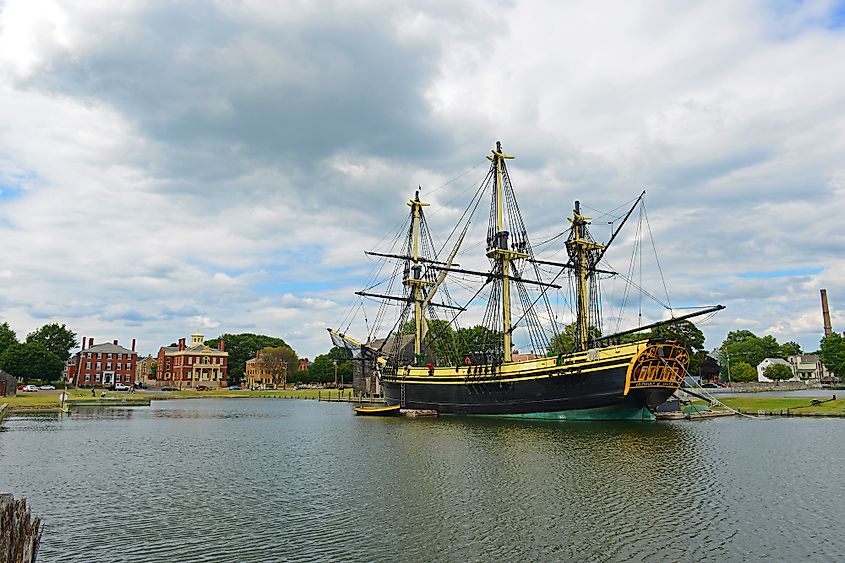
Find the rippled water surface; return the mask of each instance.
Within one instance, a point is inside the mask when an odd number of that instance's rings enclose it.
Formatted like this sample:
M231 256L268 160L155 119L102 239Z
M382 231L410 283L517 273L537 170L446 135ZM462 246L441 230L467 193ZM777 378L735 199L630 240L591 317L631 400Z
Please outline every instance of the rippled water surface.
M39 562L186 561L560 561L615 560L619 561L844 560L843 524L845 517L845 419L732 419L663 423L551 423L480 418L388 419L354 418L349 405L285 400L208 400L158 401L149 408L77 411L70 417L11 417L4 422L0 434L0 489L25 497L46 523Z

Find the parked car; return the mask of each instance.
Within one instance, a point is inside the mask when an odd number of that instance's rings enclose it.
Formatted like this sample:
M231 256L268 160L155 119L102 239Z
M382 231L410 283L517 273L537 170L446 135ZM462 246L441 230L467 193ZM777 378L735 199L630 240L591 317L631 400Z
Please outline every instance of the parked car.
M702 386L702 388L719 388L719 385L715 383L710 382L708 383L704 383Z
M237 385L232 385L227 388L230 390L241 390L241 387Z
M179 390L175 387L170 386L166 386L159 389L162 391L176 391Z
M31 392L36 392L39 390L37 386L30 384L24 386L22 390L24 391Z
M201 385L200 385L195 388L197 392L198 391L208 391L212 389L209 386Z
M148 386L145 383L141 382L136 382L132 385L134 385L135 389L147 389Z
M54 390L56 389L55 386L51 385L47 384L49 385L42 385L38 388L41 390Z
M119 383L116 383L114 387L115 392L116 391L128 391L132 388L128 385L123 384Z

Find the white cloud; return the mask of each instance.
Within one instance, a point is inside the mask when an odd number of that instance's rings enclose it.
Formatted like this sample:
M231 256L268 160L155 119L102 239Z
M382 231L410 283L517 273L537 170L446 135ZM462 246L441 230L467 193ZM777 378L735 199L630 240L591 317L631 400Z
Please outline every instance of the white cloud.
M284 337L302 355L314 356L330 347L323 328L349 321L353 292L365 285L372 264L361 251L389 246L407 210L405 203L420 184L435 236L444 237L486 170L483 158L497 138L517 157L510 168L534 242L561 229L574 199L606 211L647 190L648 217L674 304L724 302L729 308L704 326L712 347L731 329L749 328L814 348L822 331L817 288L828 287L835 323L845 323L844 236L836 218L845 216L845 116L845 76L835 71L845 57L845 33L830 23L830 2L787 4L716 2L694 5L527 2L495 7L476 2L432 3L417 9L383 2L311 2L283 11L270 2L218 3L201 9L171 4L10 0L0 7L0 239L2 246L0 316L24 334L54 319L101 340L138 338L141 349L152 351L201 327L208 332L261 332ZM627 232L607 258L622 269L630 258L633 236ZM658 295L663 291L652 257L642 283ZM621 286L610 284L605 314L615 315ZM349 326L364 335L369 302ZM593 233L604 240L610 227L597 218ZM464 252L461 261L483 268L485 260ZM754 273L793 270L797 274L767 278ZM657 319L664 313L657 307L644 315Z

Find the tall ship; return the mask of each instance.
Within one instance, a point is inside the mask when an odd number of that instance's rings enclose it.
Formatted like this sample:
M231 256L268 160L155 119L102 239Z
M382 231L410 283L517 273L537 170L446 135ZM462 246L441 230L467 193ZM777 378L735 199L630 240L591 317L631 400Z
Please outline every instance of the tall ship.
M411 208L390 252L366 252L372 257L394 265L381 268L371 285L356 294L363 300L379 302L374 326L387 326L386 337L356 339L339 329L328 329L334 344L347 349L363 373L378 379L386 404L408 409L433 410L443 414L488 415L565 420L654 419L654 411L682 385L690 362L689 352L678 341L638 333L723 309L720 305L605 336L601 334L600 279L618 274L602 265L605 254L644 195L639 196L603 245L590 234L591 218L585 215L579 201L575 201L567 229L556 237L567 259L559 261L541 260L534 254L505 162L511 159L497 141L487 173L452 232L456 242L448 253L434 244L419 191L406 203ZM477 210L488 208L485 240L461 253L461 249ZM549 294L562 289L567 281L572 322L565 326L557 320ZM486 256L488 266L474 269L456 263L475 247ZM532 351L519 354L514 347L516 337ZM458 328L463 319L471 319L472 328Z

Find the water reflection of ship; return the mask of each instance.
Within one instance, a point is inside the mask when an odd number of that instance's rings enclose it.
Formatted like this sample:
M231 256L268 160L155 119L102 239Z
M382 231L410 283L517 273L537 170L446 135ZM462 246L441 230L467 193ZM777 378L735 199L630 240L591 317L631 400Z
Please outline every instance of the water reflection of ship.
M402 307L386 338L360 343L338 330L328 329L335 345L347 348L367 373L379 378L387 403L413 409L432 409L442 413L499 415L559 419L653 419L653 411L681 385L690 359L687 350L674 341L649 338L621 342L629 334L722 309L719 305L602 338L599 287L599 276L618 274L600 265L607 250L642 199L642 194L625 214L606 245L594 241L589 230L590 218L583 214L576 200L566 239L567 262L554 262L536 259L514 193L506 162L509 158L498 143L490 156L491 166L476 193L453 233L460 233L449 256L441 260L429 232L419 191L407 204L411 209L401 240L400 252L366 253L381 259L397 261L385 284L389 293L374 293L371 286L357 295L381 301L376 327L380 325L389 304L398 303ZM461 268L454 261L484 194L491 193L485 253L491 267L485 271ZM565 271L573 294L574 326L571 351L550 354L550 343L560 336L558 326L549 326L553 316L547 293ZM486 289L487 303L482 322L469 342L456 343L452 327ZM446 282L449 277L480 279L479 287L465 305L455 302ZM527 336L534 354L518 356L513 353L513 337L515 329ZM557 268L559 273L549 282L542 279L540 266ZM390 294L388 290L401 281L401 295ZM402 337L405 328L412 338ZM558 334L548 337L549 329Z

